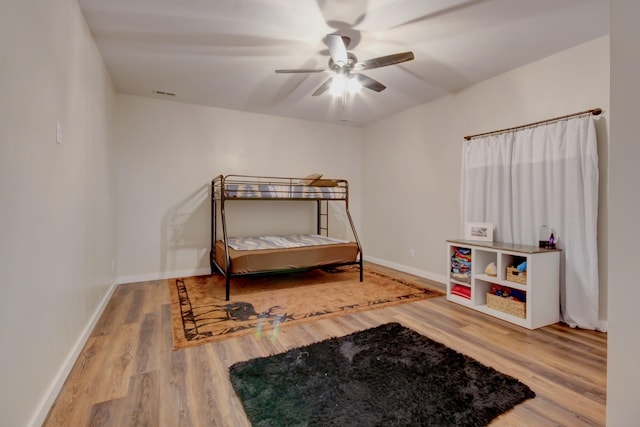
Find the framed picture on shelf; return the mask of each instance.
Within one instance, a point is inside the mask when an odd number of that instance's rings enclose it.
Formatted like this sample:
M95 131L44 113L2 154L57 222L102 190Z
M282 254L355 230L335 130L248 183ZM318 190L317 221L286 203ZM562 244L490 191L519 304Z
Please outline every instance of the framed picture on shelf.
M493 233L494 227L492 223L485 223L465 222L465 234L464 238L467 240L471 240L493 242Z

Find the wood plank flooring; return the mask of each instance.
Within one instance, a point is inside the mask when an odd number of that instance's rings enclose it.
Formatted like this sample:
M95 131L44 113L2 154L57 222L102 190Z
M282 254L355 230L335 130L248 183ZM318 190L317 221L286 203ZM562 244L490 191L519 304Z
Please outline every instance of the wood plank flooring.
M343 335L389 322L397 322L518 379L530 386L538 395L494 420L491 426L605 426L606 380L606 334L569 328L559 324L531 331L437 298L280 328L276 335L263 334L261 338L247 336L176 351L172 347L171 317L168 285L166 280L119 285L92 333L51 410L43 426L246 426L250 425L228 379L228 368L235 362L276 353L331 337ZM399 276L428 284L430 282L399 272L393 272ZM389 269L369 264L366 268L389 272Z

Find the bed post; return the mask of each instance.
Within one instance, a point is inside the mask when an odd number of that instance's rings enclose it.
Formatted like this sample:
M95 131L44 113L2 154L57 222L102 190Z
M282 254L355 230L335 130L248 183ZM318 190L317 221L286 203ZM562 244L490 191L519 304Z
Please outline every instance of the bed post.
M230 290L231 268L231 260L229 250L227 228L226 219L225 202L226 198L225 191L225 177L221 176L221 183L220 206L221 218L223 234L223 239L225 247L225 268L224 275L225 273L226 290L226 301L230 300Z
M215 259L215 251L216 229L216 213L215 190L214 186L215 184L215 179L211 181L211 236L210 259L211 274L213 275L216 273L216 269L214 261Z
M356 229L351 216L349 209L348 201L349 199L348 182L345 184L347 195L345 199L345 209L352 231L352 232L357 244L359 252L359 260L360 278L360 282L363 282L363 256L362 247L356 231Z

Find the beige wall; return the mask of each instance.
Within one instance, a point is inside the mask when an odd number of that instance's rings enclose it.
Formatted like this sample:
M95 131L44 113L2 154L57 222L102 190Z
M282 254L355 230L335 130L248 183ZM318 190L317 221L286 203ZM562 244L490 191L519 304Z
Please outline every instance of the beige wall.
M600 162L599 248L601 319L607 319L607 213L606 209L609 90L609 40L607 36L549 57L476 85L460 92L417 107L364 128L363 165L363 244L367 258L443 282L446 276L445 239L461 237L460 204L461 147L464 136L519 125L596 107L603 107L604 113L597 121ZM414 249L415 257L409 257L410 249Z
M0 343L0 426L39 425L52 403L57 387L61 385L91 328L91 320L107 297L116 277L111 265L115 257L115 182L112 178L113 153L109 142L114 91L107 73L75 0L36 1L0 1L0 157L0 234ZM56 144L56 122L62 125L62 144Z
M611 0L611 140L609 158L609 221L610 225L609 252L609 320L607 386L607 427L622 427L639 425L640 413L638 386L640 379L640 311L637 306L640 299L640 287L635 275L640 234L635 224L640 216L640 193L637 186L640 181L640 146L638 139L640 128L638 105L640 98L640 86L637 81L640 74L640 56L637 42L640 38L640 28L636 20L640 14L640 3L635 1Z
M304 176L317 172L329 177L349 179L352 195L350 205L355 224L360 225L361 163L361 130L357 128L261 115L126 95L118 95L116 124L118 199L118 274L120 283L197 273L202 274L209 272L210 219L209 184L214 176L221 174L242 174L276 176ZM280 203L238 202L228 206L230 235L246 235L306 232L313 231L314 204L289 202L285 207Z

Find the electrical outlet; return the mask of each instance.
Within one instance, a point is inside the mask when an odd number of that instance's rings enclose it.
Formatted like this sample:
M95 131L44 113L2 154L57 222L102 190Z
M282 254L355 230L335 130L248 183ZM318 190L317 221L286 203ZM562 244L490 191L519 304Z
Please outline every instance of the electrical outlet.
M409 249L409 256L410 258L414 258L415 257L415 253L414 249Z
M59 144L63 143L62 142L62 126L60 122L57 122L56 125L56 142Z

